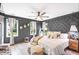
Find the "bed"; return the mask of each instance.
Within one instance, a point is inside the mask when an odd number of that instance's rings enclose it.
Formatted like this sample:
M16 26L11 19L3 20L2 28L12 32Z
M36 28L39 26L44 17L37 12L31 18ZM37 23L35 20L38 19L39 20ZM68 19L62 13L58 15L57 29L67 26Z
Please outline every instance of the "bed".
M65 37L67 36L65 35L60 38L56 38L52 39L53 38L48 38L48 36L44 36L40 37L42 36L34 37L33 37L29 43L23 43L17 44L13 46L12 45L10 51L11 49L11 55L30 55L31 53L31 56L34 52L35 50L34 46L35 47L43 48L45 53L48 55L64 55L64 50L67 46L68 48L68 45L69 39ZM31 49L32 50L29 49L30 47ZM64 38L63 39L63 37L64 37Z
M58 39L54 38L56 39L51 39L46 36L45 36L38 41L38 45L39 45L44 48L46 54L51 55L64 55L64 50L67 46L68 48L68 44L69 40L70 39L66 38L66 35L65 38L56 38Z

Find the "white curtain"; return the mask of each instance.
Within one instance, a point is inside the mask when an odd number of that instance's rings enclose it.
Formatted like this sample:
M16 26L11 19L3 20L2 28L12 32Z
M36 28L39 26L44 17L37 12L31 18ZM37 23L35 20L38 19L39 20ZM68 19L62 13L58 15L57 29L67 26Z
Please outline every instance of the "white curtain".
M10 20L10 44L14 44L14 40L13 31L13 21L14 23L13 18L9 18Z

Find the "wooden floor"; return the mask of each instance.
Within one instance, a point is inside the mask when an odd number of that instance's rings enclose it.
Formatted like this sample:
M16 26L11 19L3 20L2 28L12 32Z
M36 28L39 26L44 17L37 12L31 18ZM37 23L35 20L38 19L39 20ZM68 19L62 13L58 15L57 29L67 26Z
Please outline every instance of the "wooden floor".
M28 50L29 45L28 47L27 44L28 43L19 43L21 44L17 44L10 47L10 51L6 53L1 51L0 54L1 55L29 55ZM65 48L64 52L65 50L65 54L62 55L79 55L79 52L72 50L67 47L68 48ZM43 55L48 55L44 53Z
M65 50L65 55L79 55L79 52L72 50L67 47Z

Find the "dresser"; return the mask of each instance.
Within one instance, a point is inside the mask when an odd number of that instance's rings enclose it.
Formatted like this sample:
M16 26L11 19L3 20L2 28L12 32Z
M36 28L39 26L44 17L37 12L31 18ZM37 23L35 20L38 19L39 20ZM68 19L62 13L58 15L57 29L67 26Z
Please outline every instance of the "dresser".
M78 52L79 52L79 39L69 39L69 48Z

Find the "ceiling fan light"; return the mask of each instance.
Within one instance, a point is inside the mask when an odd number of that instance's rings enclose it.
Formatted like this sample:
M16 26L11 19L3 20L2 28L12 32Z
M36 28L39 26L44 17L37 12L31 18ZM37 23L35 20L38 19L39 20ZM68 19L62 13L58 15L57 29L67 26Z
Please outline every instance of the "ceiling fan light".
M41 21L43 20L39 17L38 16L36 20Z

